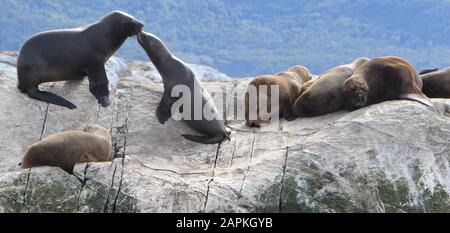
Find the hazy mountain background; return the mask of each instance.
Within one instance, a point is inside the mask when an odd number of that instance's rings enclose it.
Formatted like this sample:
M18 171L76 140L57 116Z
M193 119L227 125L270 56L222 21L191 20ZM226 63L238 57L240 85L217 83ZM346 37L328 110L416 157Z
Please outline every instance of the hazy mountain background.
M231 76L237 77L250 76L284 70L294 64L303 64L318 73L336 65L349 62L359 56L399 55L408 59L419 69L450 66L450 1L445 0L260 0L78 0L0 0L0 50L18 50L25 39L38 32L46 30L81 26L95 21L110 11L117 9L126 11L143 21L146 25L145 30L156 34L164 40L176 55L189 62L213 66ZM130 39L117 55L129 59L148 59L137 43L135 39Z

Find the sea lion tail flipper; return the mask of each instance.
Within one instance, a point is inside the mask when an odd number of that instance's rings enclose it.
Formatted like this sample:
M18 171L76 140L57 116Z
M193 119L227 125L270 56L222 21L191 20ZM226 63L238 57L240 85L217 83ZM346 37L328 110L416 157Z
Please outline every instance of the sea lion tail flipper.
M439 68L435 68L433 69L429 69L423 70L419 72L419 75L422 75L434 72L439 71Z
M430 100L429 98L422 94L417 94L413 93L415 94L404 94L399 97L400 99L407 100L415 101L423 104L430 107L433 107L433 105Z
M185 139L194 142L204 144L216 144L222 142L226 137L223 135L217 135L212 137L200 136L193 135L187 134L183 134L185 135L182 135Z
M27 90L27 92L28 96L34 99L40 100L48 103L60 106L66 107L72 110L78 108L74 104L64 98L50 92L42 91L41 91L36 88L32 89Z

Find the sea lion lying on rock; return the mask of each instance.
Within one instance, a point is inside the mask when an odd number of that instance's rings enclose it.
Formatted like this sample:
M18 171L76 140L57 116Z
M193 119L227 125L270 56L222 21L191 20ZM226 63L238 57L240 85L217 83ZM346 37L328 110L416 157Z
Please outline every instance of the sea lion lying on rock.
M295 115L301 117L308 117L324 115L344 109L343 97L341 91L342 84L353 74L356 69L370 60L371 59L363 57L355 60L349 64L338 66L327 71L320 75L316 80L309 84L310 85L295 102L292 108Z
M278 114L288 120L294 119L295 117L292 113L291 108L296 99L300 96L302 87L303 84L311 80L313 76L307 68L303 66L297 65L290 68L287 72L283 72L272 75L259 76L250 82L247 88L245 99L245 109L246 125L249 127L260 127L262 123L270 123L270 119L265 121L261 119L261 113L259 107L259 102L263 97L267 102L267 112L273 114ZM274 84L279 87L279 113L272 113L271 98L272 95L271 88ZM249 101L252 99L249 95L249 88L256 88L256 95L253 102ZM261 85L267 86L266 93L262 93L260 89ZM255 106L252 110L256 112L251 112L251 106ZM249 119L252 115L255 119Z
M103 127L98 125L92 125L85 128L84 131L69 131L53 134L30 146L27 150L20 165L23 169L42 166L58 167L71 174L76 163L99 162L105 162L110 160L111 148L111 137L109 131Z
M418 102L428 106L433 106L430 100L421 91L423 86L421 78L411 63L399 57L380 57L371 60L358 68L351 77L344 82L342 89L344 99L344 103L347 109L354 110L367 106L389 100L410 100Z
M422 92L430 98L450 98L450 67L442 70L436 69L429 70L425 71L422 71L420 76L423 83L423 87Z

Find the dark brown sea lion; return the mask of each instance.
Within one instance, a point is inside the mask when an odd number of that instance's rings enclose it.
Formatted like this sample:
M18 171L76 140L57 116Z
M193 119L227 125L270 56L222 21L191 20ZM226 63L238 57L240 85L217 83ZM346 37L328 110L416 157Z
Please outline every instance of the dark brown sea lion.
M421 78L423 83L423 87L422 92L430 98L450 98L450 67L445 69L441 70L436 69L428 70L428 72L422 72Z
M154 35L146 32L142 32L138 34L138 41L149 57L161 75L164 86L164 93L156 112L157 117L160 123L164 124L172 115L171 106L179 99L171 96L174 87L181 85L188 88L192 94L190 98L191 104L190 115L189 119L183 119L190 127L206 136L199 136L187 134L181 135L186 139L197 143L210 144L220 143L225 139L229 139L230 132L226 127L223 120L214 103L211 96L202 85L199 79L194 74L187 64L175 57L160 39ZM204 109L210 109L213 116L209 119L206 118L204 112L198 112ZM200 100L201 108L196 109L196 100Z
M344 97L344 103L347 109L352 110L358 109L370 105L390 100L409 100L416 101L428 106L433 106L431 102L422 92L422 81L412 64L402 58L396 57L379 57L371 60L357 69L351 77L344 82L342 89Z
M124 42L129 37L135 35L142 30L143 24L124 12L114 11L95 23L87 26L73 29L58 30L43 32L33 36L26 41L21 48L17 63L18 83L18 87L23 93L27 93L29 97L71 109L75 109L77 107L69 101L55 94L39 90L38 87L41 83L74 80L82 80L86 75L89 80L89 89L103 107L107 107L110 103L109 90L109 85L104 66L104 64Z

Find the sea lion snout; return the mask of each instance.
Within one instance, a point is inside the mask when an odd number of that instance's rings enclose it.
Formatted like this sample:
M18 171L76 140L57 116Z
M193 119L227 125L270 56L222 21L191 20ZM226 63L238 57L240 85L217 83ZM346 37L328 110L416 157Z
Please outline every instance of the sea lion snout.
M357 96L358 102L361 103L365 103L366 101L366 96L364 94L360 93L358 93Z
M136 36L137 35L142 32L143 27L144 29L144 24L141 22L137 20L133 19L128 25L125 26L129 28L127 29L129 32L128 37Z
M367 95L364 93L360 91L355 91L350 98L348 98L349 105L348 107L352 110L361 108L366 106L367 100Z
M142 31L144 27L144 24L141 22L137 20L134 21L135 29L135 35L140 34Z

